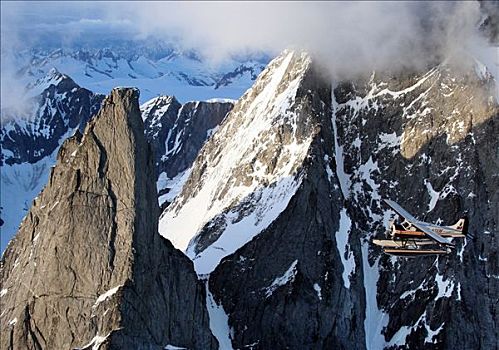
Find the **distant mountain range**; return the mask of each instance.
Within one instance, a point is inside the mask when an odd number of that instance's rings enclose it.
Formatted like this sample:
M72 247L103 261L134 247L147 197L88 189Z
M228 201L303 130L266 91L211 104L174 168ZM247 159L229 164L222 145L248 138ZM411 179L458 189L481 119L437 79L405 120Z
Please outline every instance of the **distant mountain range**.
M38 49L24 50L13 55L18 79L26 84L43 77L53 68L71 77L77 84L94 92L106 94L115 86L137 86L141 92L141 101L144 102L159 95L174 95L182 102L215 98L227 98L238 99L256 78L269 60L265 55L230 58L218 64L207 61L193 51L185 52L166 46L143 46L129 42L102 48Z

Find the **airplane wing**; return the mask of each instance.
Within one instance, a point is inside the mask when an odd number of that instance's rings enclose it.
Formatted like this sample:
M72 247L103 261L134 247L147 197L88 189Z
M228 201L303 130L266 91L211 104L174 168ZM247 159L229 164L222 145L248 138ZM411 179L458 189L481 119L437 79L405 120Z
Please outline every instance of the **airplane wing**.
M418 222L419 221L415 218L409 213L399 205L395 202L391 200L385 200L387 199L383 200L398 214L403 217L408 221L412 223Z
M403 217L412 224L432 239L439 243L451 246L455 245L445 238L441 236L432 230L415 218L409 213L399 205L395 202L390 200L385 200L386 203L398 214Z
M430 229L425 225L419 222L412 222L411 220L411 224L412 224L428 236L439 243L450 246L454 246L454 244L434 231Z

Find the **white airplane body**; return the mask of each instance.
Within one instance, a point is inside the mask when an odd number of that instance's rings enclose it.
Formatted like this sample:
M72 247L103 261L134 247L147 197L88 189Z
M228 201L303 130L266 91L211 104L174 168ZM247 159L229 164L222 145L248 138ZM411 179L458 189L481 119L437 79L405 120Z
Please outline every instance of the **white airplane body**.
M456 245L446 238L461 238L465 237L467 223L466 219L460 219L455 225L449 226L441 226L421 221L417 219L395 202L390 200L384 200L400 217L405 219L400 225L392 223L390 229L392 240L374 240L373 243L382 247L387 254L402 256L432 255L445 254L449 253L451 248ZM428 246L436 246L434 249Z

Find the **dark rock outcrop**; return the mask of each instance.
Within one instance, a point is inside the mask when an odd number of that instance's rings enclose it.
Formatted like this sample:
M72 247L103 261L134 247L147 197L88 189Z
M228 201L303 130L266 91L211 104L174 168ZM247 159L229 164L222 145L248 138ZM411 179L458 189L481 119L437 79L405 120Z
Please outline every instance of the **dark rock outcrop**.
M364 288L376 288L376 307L379 319L370 319L379 326L381 344L388 348L497 349L498 342L497 298L499 294L499 272L497 238L499 212L498 179L499 156L498 152L499 108L494 96L494 83L489 74L476 74L472 67L453 66L452 62L437 66L424 75L377 76L342 93L336 90L336 115L339 143L342 147L344 170L350 178L350 184L345 189L350 195L346 205L353 221L352 231L357 235L369 238L374 233L378 238L385 237L384 232L390 213L380 200L384 198L394 199L421 220L450 225L466 214L470 222L468 238L456 241L457 249L447 256L412 259L394 258L381 255L379 249L371 248L369 258L370 266L380 266L378 283Z
M204 288L197 279L190 261L157 233L158 208L156 197L154 160L150 147L145 138L138 103L138 91L131 89L115 89L106 99L100 112L88 125L83 135L77 134L66 141L59 151L57 165L53 168L48 184L36 200L16 236L10 243L2 258L0 272L2 285L1 300L1 349L58 349L77 348L122 349L163 349L167 344L196 349L216 349L216 341L209 330Z
M141 107L147 138L153 147L156 157L156 162L159 174L165 172L169 178L173 178L191 166L203 144L232 108L234 103L228 102L212 102L200 101L188 102L182 105L172 96L159 96Z
M158 177L158 192L160 204L163 207L168 205L182 186L183 174L190 169L202 146L213 133L233 106L233 102L211 101L202 101L188 102L182 105L172 96L160 96L148 102L141 106L145 129L146 137L153 147Z

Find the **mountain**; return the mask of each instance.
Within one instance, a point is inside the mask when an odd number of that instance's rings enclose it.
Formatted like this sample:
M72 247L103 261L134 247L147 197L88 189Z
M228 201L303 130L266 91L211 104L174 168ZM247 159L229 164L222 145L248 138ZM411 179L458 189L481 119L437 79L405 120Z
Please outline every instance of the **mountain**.
M1 171L1 210L0 214L2 235L1 250L3 251L8 241L17 230L20 222L27 212L33 199L41 190L48 180L50 167L55 164L57 150L64 140L78 130L82 131L88 121L98 110L104 96L96 94L79 86L68 76L53 69L48 74L28 86L25 96L19 98L19 106L14 109L2 108L1 113L2 124L0 129L1 151L0 167Z
M190 240L204 225L211 226L225 225L218 232L210 231L209 243L202 246L191 244L187 253L195 260L196 269L200 273L211 273L211 266L201 267L201 260L220 259L251 239L251 234L236 237L232 235L225 245L220 243L199 255L206 246L223 237L223 231L238 230L237 225L233 228L226 225L231 221L235 224L252 227L259 223L268 225L279 213L278 209L271 210L277 202L285 205L300 183L300 176L296 176L296 170L306 156L311 137L313 126L308 123L308 110L302 112L300 122L305 124L303 131L296 127L298 117L287 109L294 104L293 97L299 85L301 76L308 67L309 56L297 57L290 53L271 63L253 87L238 101L230 114L215 134L202 149L179 199L165 213L160 222L160 231L181 249L186 249ZM237 214L238 208L229 211L236 202L248 213L248 222L242 222ZM195 207L201 216L191 217ZM258 190L263 186L267 191ZM243 239L238 246L235 242Z
M264 57L250 56L226 59L223 63L213 64L192 51L183 51L161 43L144 44L133 42L116 42L100 47L71 47L63 49L35 48L15 53L12 60L18 68L17 79L27 84L46 75L54 67L72 77L78 85L97 93L107 93L115 86L135 86L140 89L142 102L166 93L174 95L182 101L203 100L214 98L239 98L269 61Z
M87 122L97 111L104 96L92 92L79 86L68 76L53 69L47 75L28 86L20 109L3 109L0 136L2 143L2 157L0 161L2 188L1 198L2 208L0 216L3 222L1 249L3 251L29 209L32 201L38 194L48 179L49 170L56 162L56 157L60 144L77 130L82 132ZM189 102L182 105L172 96L160 96L145 103L141 107L147 139L153 146L158 177L158 189L160 193L160 204L166 205L178 192L200 148L232 107L233 103L228 100L216 100Z
M203 146L180 193L161 215L159 232L192 259L197 273L206 283L211 306L219 311L218 325L214 334L223 348L343 348L347 349L458 348L495 349L498 337L495 297L499 291L496 236L498 216L497 138L499 110L493 77L483 64L472 60L464 68L450 59L423 72L377 72L349 81L327 81L323 70L305 53L287 51L271 62L254 84L236 103L215 133ZM382 198L395 199L418 218L450 225L465 213L470 219L470 234L449 256L408 259L385 256L372 243L372 239L383 237L394 212L382 204Z
M199 281L188 258L157 234L159 208L156 199L154 160L151 147L146 140L138 100L138 91L133 89L115 89L105 100L99 113L88 125L82 135L78 132L62 144L58 154L56 166L52 169L48 183L35 202L3 256L0 269L1 291L1 348L54 349L72 348L93 349L157 349L185 347L200 349L215 349L217 344L209 329L205 289Z
M450 225L465 214L470 219L469 236L463 241L456 241L457 249L448 256L438 258L410 259L396 259L382 256L378 259L369 253L363 242L362 262L365 272L377 267L378 280L376 284L366 284L374 275L364 274L367 303L369 307L369 289L378 291L372 300L371 317L366 323L372 326L366 330L367 339L373 344L380 343L392 348L415 347L492 349L497 347L498 334L495 298L498 293L499 265L496 260L497 247L493 233L497 231L499 213L498 208L497 141L499 109L493 77L477 61L467 69L456 67L449 61L434 67L423 75L373 76L367 84L345 84L335 90L333 106L342 166L338 172L348 178L343 187L348 197L346 209L352 222L352 231L374 233L380 237L389 211L379 203L381 198L395 199L420 219ZM377 333L382 329L383 337Z
M232 101L217 100L188 102L182 105L174 96L161 96L144 103L141 107L142 117L144 122L146 137L153 147L158 173L158 190L160 206L167 205L177 195L188 175L193 162L206 140L210 137L233 106Z
M497 302L499 272L495 234L498 223L498 90L494 64L469 57L450 58L423 71L372 72L344 81L331 81L320 65L305 52L286 51L268 65L248 91L236 102L221 100L182 103L172 96L159 96L139 106L136 90L115 89L97 118L90 122L83 137L77 133L60 148L57 166L4 255L1 269L2 339L12 339L21 347L63 347L67 344L135 348L147 343L155 347L215 348L217 340L220 348L363 349L446 348L497 349ZM470 220L469 233L449 255L411 259L386 256L371 241L383 237L395 213L382 202L385 197L396 201L419 219L449 225L465 214ZM14 167L29 163L14 160L22 154L39 163L37 153L13 147L3 155ZM60 320L75 327L51 333ZM34 85L44 89L51 76ZM163 210L158 224L158 196ZM184 251L191 262L172 246Z
M69 129L83 131L91 115L95 114L99 107L103 97L79 86L68 76L59 72L55 69L51 69L47 75L28 85L26 95L22 100L23 106L17 109L2 109L2 128L0 136L2 140L2 161L9 165L27 162L34 163L51 154L59 146L59 142Z

